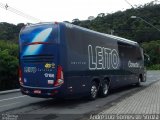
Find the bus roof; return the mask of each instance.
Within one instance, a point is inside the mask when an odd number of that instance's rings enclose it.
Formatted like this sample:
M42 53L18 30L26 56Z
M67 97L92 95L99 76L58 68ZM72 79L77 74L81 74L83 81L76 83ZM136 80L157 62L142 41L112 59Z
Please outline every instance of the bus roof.
M118 41L124 42L130 44L134 45L138 45L138 43L134 41L130 40L117 36L104 33L102 33L95 31L82 27L68 23L63 22L62 24L65 24L66 26L72 28L70 27L75 27L79 29L82 29L86 31L98 34L105 36L110 38L115 39Z
M75 27L75 28L84 30L90 32L102 35L116 40L119 41L130 44L134 45L138 45L138 43L134 41L130 40L117 36L104 33L102 33L95 31L82 27L75 25L72 24L67 22L42 22L34 24L29 24L25 27L37 26L36 25L51 24L59 24L57 23L62 24L66 25L65 26L70 28Z

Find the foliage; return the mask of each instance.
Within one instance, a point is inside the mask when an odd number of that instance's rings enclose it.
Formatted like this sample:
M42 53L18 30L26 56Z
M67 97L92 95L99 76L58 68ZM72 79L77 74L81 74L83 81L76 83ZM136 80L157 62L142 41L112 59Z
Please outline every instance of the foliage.
M4 41L0 41L0 90L10 89L18 87L18 74L17 76L18 70L17 72L18 64L18 46L16 44L9 42Z
M24 25L23 23L17 24L19 25L10 24L5 22L1 22L0 25L0 40L9 40L14 42L18 42L18 38L20 30Z
M150 68L148 69L155 69L153 68L158 69L160 70L160 66L159 68L160 62L160 40L155 40L157 41L144 42L142 45L143 48L145 53L146 53L150 56L150 60L148 65L146 65Z
M154 64L156 65L152 65L147 68L149 70L160 70L160 64Z
M141 43L144 42L152 40L156 40L160 39L160 31L157 30L142 20L143 19L151 24L160 29L160 4L155 4L152 2L143 6L140 6L134 9L129 9L125 11L119 11L112 14L108 14L100 13L95 19L91 20L80 21L80 20L71 22L74 24L84 27L97 31L110 34L111 33L113 33L115 35L130 39ZM135 16L135 15L141 18L143 18L142 19L136 18L138 19L131 19L131 16Z

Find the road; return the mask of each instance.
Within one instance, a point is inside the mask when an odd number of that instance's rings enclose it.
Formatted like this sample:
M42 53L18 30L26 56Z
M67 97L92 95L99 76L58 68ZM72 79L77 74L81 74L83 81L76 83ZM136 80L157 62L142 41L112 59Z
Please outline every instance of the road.
M21 120L21 119L28 120L28 119L33 120L37 119L38 120L64 120L62 119L71 120L89 118L89 115L103 111L103 110L111 107L118 102L119 102L132 95L144 89L153 83L159 80L160 78L160 71L148 71L147 74L147 82L142 85L142 87L129 86L121 88L114 90L105 98L99 98L94 101L89 101L85 99L76 99L61 101L57 101L53 99L49 99L35 98L24 95L23 95L19 92L12 93L0 95L0 119L5 120L5 117L17 118Z

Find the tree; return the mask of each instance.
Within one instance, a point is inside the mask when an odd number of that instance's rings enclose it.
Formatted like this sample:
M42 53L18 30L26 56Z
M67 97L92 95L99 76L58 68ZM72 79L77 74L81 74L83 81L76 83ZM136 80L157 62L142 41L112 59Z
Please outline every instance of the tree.
M17 71L18 65L18 59L16 57L9 55L9 53L7 49L6 50L0 51L0 67L1 65L0 70L0 90L9 89L13 88L18 85L17 73L19 72Z
M18 70L18 47L17 45L10 42L9 43L5 41L0 41L0 90L10 89L15 88L17 88L19 84L18 83L18 74L17 76Z
M90 20L90 21L95 19L95 17L94 16L90 16L89 15L88 20Z
M95 19L91 20L77 21L72 23L83 27L84 27L100 32L110 34L112 29L113 31L114 29L114 35L120 36L125 38L133 40L141 43L144 42L154 40L159 40L160 38L160 36L159 31L157 31L153 28L147 24L145 22L138 19L131 19L130 17L134 15L136 15L140 17L145 19L147 21L152 24L156 27L160 29L160 8L160 4L156 4L152 2L149 4L147 4L143 6L140 6L134 9L128 9L125 11L118 11L114 13L110 14L106 14L106 15L103 13L98 14L98 15Z
M159 64L160 64L160 40L155 41L145 42L142 44L142 46L143 48L145 53L147 53L150 57L150 64L148 65Z
M98 17L104 17L105 15L105 13L100 13L99 12Z

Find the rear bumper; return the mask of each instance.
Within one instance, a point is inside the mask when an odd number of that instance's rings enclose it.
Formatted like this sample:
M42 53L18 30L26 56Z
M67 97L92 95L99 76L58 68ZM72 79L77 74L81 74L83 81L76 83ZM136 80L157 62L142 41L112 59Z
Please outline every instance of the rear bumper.
M34 87L26 86L22 86L20 87L22 94L31 96L32 97L48 98L63 97L64 95L61 91L62 87L61 89L61 85L60 87L50 88L44 88ZM35 91L40 91L40 93L35 93Z

